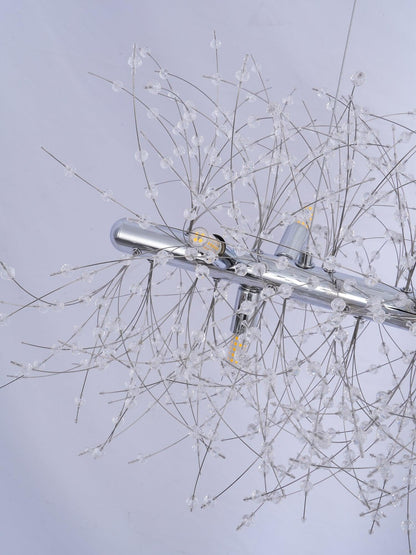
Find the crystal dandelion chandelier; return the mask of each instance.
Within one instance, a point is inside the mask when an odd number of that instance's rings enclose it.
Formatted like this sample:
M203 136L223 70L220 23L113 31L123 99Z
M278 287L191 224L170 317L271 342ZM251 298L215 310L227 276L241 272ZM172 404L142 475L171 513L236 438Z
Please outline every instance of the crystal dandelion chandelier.
M49 345L33 345L37 362L13 361L7 383L48 375L69 374L80 383L76 406L76 420L94 390L106 395L114 419L106 438L84 452L98 457L122 433L132 434L154 413L168 422L158 450L133 454L130 463L141 463L179 445L196 460L188 502L191 508L210 506L243 478L252 484L246 493L247 508L237 527L248 525L265 504L283 502L291 496L299 497L304 518L308 511L308 500L323 482L335 481L357 499L357 511L368 518L370 531L381 522L389 506L401 506L404 529L410 539L416 471L414 386L416 317L415 292L415 180L411 173L415 148L414 113L378 116L359 106L359 96L366 77L361 71L352 75L349 89L342 93L316 90L317 115L294 94L276 100L253 57L247 55L235 75L222 75L218 52L221 44L215 35L211 43L216 64L198 86L160 65L149 49L134 47L128 62L133 76L130 86L97 75L131 104L136 140L134 151L146 198L135 206L125 206L112 191L102 189L50 152L69 177L77 178L120 209L120 219L114 223L110 235L116 258L79 268L64 264L54 276L60 283L44 296L29 294L26 302L1 314L2 324L30 308L43 312L70 310L75 328ZM204 491L204 475L211 466L227 466L229 479L210 492ZM23 287L10 266L1 262L1 277Z

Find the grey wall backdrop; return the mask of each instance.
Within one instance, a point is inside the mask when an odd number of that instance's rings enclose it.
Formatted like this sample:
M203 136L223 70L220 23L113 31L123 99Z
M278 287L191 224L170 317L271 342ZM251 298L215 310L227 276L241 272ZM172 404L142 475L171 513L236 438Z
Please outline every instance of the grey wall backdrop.
M87 73L92 71L129 84L130 72L127 62L133 43L148 46L165 67L194 81L214 68L213 53L209 46L214 28L222 42L221 61L224 73L234 74L246 52L256 56L278 99L296 89L298 97L313 101L312 87L336 89L352 7L352 1L253 0L209 1L162 0L62 2L3 1L0 23L2 86L0 90L1 204L0 235L1 257L14 266L20 281L39 293L53 287L46 277L65 263L88 263L113 256L107 230L121 213L74 179L65 178L62 168L40 150L43 145L106 190L111 188L128 206L143 203L140 180L133 154L136 150L131 105L127 99ZM404 535L400 528L401 515L393 511L372 538L368 534L369 521L358 516L361 507L340 488L324 487L312 497L307 521L302 524L300 502L289 500L261 511L253 526L234 532L240 516L246 512L240 491L231 492L210 509L190 512L185 503L191 488L191 459L175 449L143 466L126 464L141 448L143 430L120 439L100 460L77 456L79 452L101 438L111 423L103 400L91 397L78 425L74 425L74 400L80 387L76 380L51 378L27 381L1 391L1 489L0 512L2 553L9 555L58 553L71 555L258 554L313 555L363 553L393 554L405 552ZM381 114L415 109L415 35L416 5L410 0L395 2L358 0L341 85L349 88L349 77L356 69L366 72L367 82L359 94L360 103ZM33 356L20 340L51 341L50 319L47 315L41 323L26 313L2 330L1 366L4 374L10 371L10 360L30 360ZM158 435L164 423L147 420L147 435ZM5 297L12 298L15 293L7 282L0 282ZM65 312L56 330L72 324L70 315Z

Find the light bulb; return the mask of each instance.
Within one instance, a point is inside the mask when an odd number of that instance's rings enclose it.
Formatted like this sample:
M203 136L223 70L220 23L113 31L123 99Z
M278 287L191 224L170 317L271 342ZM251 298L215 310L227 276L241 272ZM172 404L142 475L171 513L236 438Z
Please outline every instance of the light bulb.
M225 250L225 242L218 236L209 234L207 230L203 227L199 227L194 229L189 233L188 237L188 241L189 245L197 249L198 251L206 253L213 253L218 257L222 256Z
M245 353L246 353L248 348L248 344L246 340L240 335L234 335L231 341L229 346L228 357L228 361L236 366L238 366L241 361L241 357L244 357Z

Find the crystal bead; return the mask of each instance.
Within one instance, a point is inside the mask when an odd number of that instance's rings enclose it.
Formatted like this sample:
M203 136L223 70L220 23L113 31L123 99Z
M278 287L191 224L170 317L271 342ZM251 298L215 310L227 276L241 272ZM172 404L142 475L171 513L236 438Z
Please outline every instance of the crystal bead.
M73 177L75 174L76 170L68 165L66 165L64 169L64 175L67 177Z
M148 159L149 155L149 154L146 150L142 149L138 149L135 153L134 155L135 159L139 162L144 162Z
M154 263L161 266L165 266L168 262L174 258L174 256L172 253L162 250L153 256Z
M136 54L132 54L128 59L128 65L133 69L134 69L142 65L143 62L140 56Z
M351 80L352 82L355 86L359 86L363 85L366 79L366 77L365 73L361 71L357 71L351 76Z
M341 298L335 298L331 303L331 307L333 311L337 312L341 312L345 310L346 306L346 305L345 301Z
M209 268L206 266L201 264L197 264L195 268L195 275L199 278L209 277Z
M151 51L149 47L140 47L138 51L141 57L144 58L150 55Z
M219 49L222 45L221 41L218 39L214 39L216 38L212 39L210 43L210 47L213 49Z
M406 533L414 530L416 526L413 520L408 519L401 522L401 527L402 531Z
M158 118L160 114L159 109L155 107L151 107L146 113L147 117L150 119L156 119Z
M154 95L155 95L159 94L161 90L161 83L155 80L150 80L152 81L147 82L145 86L145 89L150 93Z
M119 92L122 90L123 86L123 82L118 80L113 82L112 83L112 90L115 92Z
M173 161L171 158L167 157L160 159L160 167L163 169L167 169L172 167L173 165Z
M291 296L293 292L293 288L290 285L286 284L282 284L278 289L278 293L283 299L287 299Z
M109 202L109 201L113 200L113 191L111 190L107 190L102 192L102 197L105 202Z

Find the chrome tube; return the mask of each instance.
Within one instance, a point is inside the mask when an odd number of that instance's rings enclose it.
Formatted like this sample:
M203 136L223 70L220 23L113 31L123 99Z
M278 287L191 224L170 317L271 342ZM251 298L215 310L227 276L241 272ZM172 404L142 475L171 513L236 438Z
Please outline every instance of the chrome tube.
M342 299L345 303L345 311L354 316L372 320L374 303L378 303L383 311L384 323L405 329L416 322L416 308L415 299L396 288L379 282L373 286L361 278L339 272L326 272L318 267L306 268L298 267L290 257L287 267L282 269L276 262L276 257L261 254L257 255L236 257L230 249L226 249L224 256L211 263L207 263L203 254L199 254L193 259L189 259L186 233L161 226L144 229L137 223L123 218L114 224L111 231L111 242L119 250L144 257L150 257L163 249L174 255L169 264L188 270L194 271L197 264L203 264L209 268L210 276L215 279L224 279L248 288L260 290L267 286L277 289L282 285L289 285L293 291L292 296L295 300L332 310L331 304L334 299ZM235 270L237 264L244 264L247 268L246 275L238 275ZM259 276L259 263L264 266Z
M304 225L295 222L289 225L288 225L283 235L275 252L275 256L286 256L292 259L297 259L302 252L304 252L308 241L309 233L309 229Z
M248 326L257 326L259 315L258 311L248 312L242 310L243 304L245 302L253 303L254 306L259 304L260 291L262 290L257 287L248 287L245 285L240 285L237 294L234 312L230 328L234 335L239 335L243 333Z
M136 222L126 219L120 219L114 223L111 229L110 238L113 245L116 249L129 254L142 255L154 254L162 250L181 256L184 256L186 245L187 235L179 230L172 230L166 226L150 227L146 228L142 227Z

